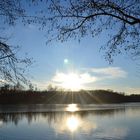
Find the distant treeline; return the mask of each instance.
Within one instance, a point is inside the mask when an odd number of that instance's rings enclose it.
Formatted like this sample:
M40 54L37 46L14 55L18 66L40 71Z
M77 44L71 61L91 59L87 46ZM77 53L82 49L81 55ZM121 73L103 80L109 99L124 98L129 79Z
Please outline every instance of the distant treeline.
M27 90L29 91L15 90L0 89L0 104L67 104L71 103L84 104L93 104L112 103L116 103L135 102L140 102L140 95L126 95L123 93L113 92L115 91L109 90L93 90L89 91L85 90L77 91L71 92L73 91L35 91Z

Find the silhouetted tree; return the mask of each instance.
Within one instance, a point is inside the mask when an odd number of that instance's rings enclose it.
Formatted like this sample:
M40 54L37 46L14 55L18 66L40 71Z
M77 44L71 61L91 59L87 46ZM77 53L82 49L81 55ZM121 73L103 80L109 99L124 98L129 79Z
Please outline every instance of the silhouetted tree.
M33 6L37 6L30 14L27 9L21 4L25 3L17 0L4 0L0 2L1 9L0 7L0 16L4 17L3 20L11 25L13 25L17 19L22 18L23 23L32 24L39 24L41 29L45 28L48 34L47 35L48 42L54 40L66 41L71 38L77 39L81 40L84 37L91 34L93 37L98 35L102 32L107 31L108 36L109 38L105 45L101 47L105 52L105 58L111 63L113 60L113 56L122 53L129 53L133 56L140 56L140 49L139 45L140 41L140 0L120 0L122 1L114 0L64 0L66 1L60 0L42 0L38 1L34 0L25 1L27 5ZM38 6L43 7L38 9Z
M25 66L31 64L31 60L28 58L20 59L22 58L17 57L17 54L16 54L18 47L16 47L12 46L7 43L8 38L3 34L4 30L5 30L4 25L11 26L15 25L17 19L21 17L24 17L24 10L21 8L20 1L16 0L4 0L0 1L0 20L1 18L0 25L0 32L1 30L0 38L0 81L3 82L10 82L17 83L17 81L27 82L26 78L24 76L24 70L21 66L21 64Z
M48 42L54 40L66 41L71 38L80 40L84 37L88 35L96 36L105 31L107 31L109 39L106 45L101 47L105 52L105 58L111 63L113 60L113 56L122 53L129 53L134 57L140 56L140 1L138 0L85 0L46 0L48 1L42 0L39 1L35 0L24 1L14 0L2 0L0 3L0 15L1 21L0 25L0 30L3 30L3 24L14 25L19 18L23 23L32 24L39 24L41 29L45 28L48 34L47 35ZM17 67L17 63L26 63L26 64L30 61L26 59L22 61L19 60L10 45L7 44L7 41L1 31L0 40L0 65L1 67L0 72L2 77L1 79L16 81L12 79L20 79L24 80L23 76ZM31 15L26 8L25 4L29 4L30 6L34 6L38 5L34 10ZM39 6L43 8L42 9L38 8Z
M107 31L105 35L109 38L105 45L101 47L105 52L105 58L111 63L113 60L113 56L122 53L127 53L133 56L140 56L140 1L138 0L64 0L66 1L58 0L51 0L45 1L41 0L44 4L46 2L46 9L39 9L40 13L36 16L28 20L29 23L37 23L41 24L41 28L46 26L48 31L47 37L50 39L47 41L57 40L62 41L66 41L71 38L82 40L80 39L88 35L92 35L94 37L105 31ZM40 4L40 1L33 0L32 2L35 3Z
M18 81L27 82L26 78L24 76L24 72L25 70L23 66L27 66L27 65L31 64L31 60L28 58L26 58L22 59L17 57L15 51L18 49L14 49L16 48L5 43L0 42L0 79L2 79L1 83L2 82L11 82L16 83ZM22 68L21 66L22 63Z
M29 86L29 90L32 91L34 90L34 88L33 84L30 83Z
M17 82L15 86L14 84L14 90L17 91L21 91L25 88L24 87L20 82Z
M8 84L6 84L2 87L0 88L3 90L9 90L10 89L10 85Z
M106 51L106 53L105 58L111 62L113 61L112 56L113 56L119 53L129 52L134 56L140 55L140 1L138 0L120 0L122 1L116 0L76 0L78 1L72 0L67 0L64 2L57 0L51 0L51 2L49 5L48 3L51 14L49 21L53 24L49 24L53 27L48 30L52 32L52 36L54 36L54 31L58 31L55 37L59 40L64 41L70 38L75 38L82 39L80 38L87 36L85 35L91 34L93 37L99 34L104 30L108 30L108 35L110 39L107 42L106 46L103 47Z
M47 91L57 91L58 88L56 86L52 86L50 83L47 87Z

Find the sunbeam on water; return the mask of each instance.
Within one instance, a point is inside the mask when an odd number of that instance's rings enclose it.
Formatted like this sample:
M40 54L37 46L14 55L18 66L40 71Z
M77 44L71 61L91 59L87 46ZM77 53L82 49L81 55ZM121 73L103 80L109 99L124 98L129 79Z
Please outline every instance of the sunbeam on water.
M66 123L68 129L72 132L76 131L78 128L80 122L79 122L78 118L74 116L69 116L71 117L67 118Z
M77 104L69 104L67 108L66 107L66 111L73 112L78 111L78 109Z

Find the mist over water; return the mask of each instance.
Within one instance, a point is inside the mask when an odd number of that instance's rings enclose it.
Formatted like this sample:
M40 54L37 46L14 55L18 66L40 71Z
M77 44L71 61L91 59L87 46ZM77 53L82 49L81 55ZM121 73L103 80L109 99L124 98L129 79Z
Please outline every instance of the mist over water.
M72 104L68 105L52 105L51 109L49 104L48 110L46 105L34 105L34 107L29 108L26 106L14 106L8 109L13 111L11 112L4 112L5 108L2 105L0 108L0 140L6 139L7 140L67 140L94 140L133 140L131 139L138 140L140 137L139 131L140 129L140 104L135 104L103 105L80 105ZM3 113L1 112L3 107Z

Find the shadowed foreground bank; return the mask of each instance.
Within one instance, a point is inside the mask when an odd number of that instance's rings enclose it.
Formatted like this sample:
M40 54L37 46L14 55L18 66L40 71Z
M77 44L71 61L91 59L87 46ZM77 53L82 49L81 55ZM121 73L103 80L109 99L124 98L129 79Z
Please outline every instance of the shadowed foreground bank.
M72 103L83 104L93 104L112 103L116 103L135 102L140 102L140 95L125 95L124 93L120 93L114 92L110 90L98 90L86 91L84 90L76 92L66 91L22 91L8 90L2 91L1 89L0 94L0 104L68 104Z

